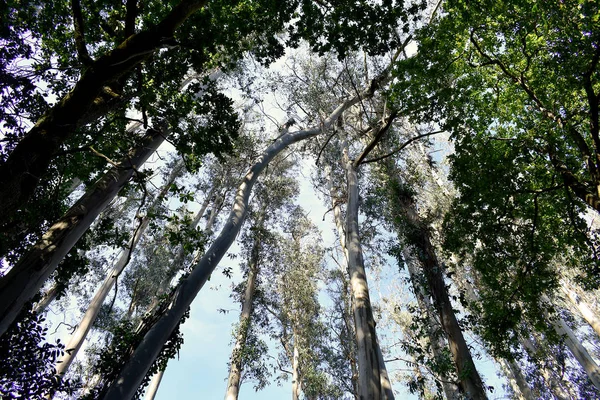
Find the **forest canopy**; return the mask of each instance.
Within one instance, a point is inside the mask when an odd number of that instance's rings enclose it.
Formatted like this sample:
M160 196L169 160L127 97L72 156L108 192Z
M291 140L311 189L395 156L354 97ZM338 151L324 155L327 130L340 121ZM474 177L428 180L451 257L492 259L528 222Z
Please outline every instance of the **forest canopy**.
M295 399L488 399L568 399L600 397L600 270L598 227L600 203L600 4L585 0L436 1L182 0L45 1L2 1L0 14L0 398L166 398L159 390L164 372L177 367L175 357L206 345L210 330L189 337L186 326L207 317L193 313L201 300L211 304L228 357L193 366L196 375L219 373L228 400L279 384Z

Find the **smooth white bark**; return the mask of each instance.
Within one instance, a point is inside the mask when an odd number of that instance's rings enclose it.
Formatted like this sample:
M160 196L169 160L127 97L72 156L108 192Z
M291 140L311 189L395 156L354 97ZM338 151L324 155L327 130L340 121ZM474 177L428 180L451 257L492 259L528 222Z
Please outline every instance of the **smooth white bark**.
M561 284L561 288L574 307L579 311L584 319L592 328L600 339L600 318L597 317L595 313L591 308L575 291L568 287L567 283L563 281Z
M256 237L253 244L246 287L243 300L238 330L236 337L236 343L232 351L230 362L230 367L225 400L238 400L241 381L241 376L243 368L242 355L250 327L251 318L253 309L253 303L257 276L259 272L259 267L258 263L260 244L260 238ZM259 226L263 223L261 219Z
M320 126L312 129L285 133L281 135L266 149L247 173L238 188L229 217L219 235L204 255L194 267L191 273L178 287L174 295L173 300L164 314L147 333L129 361L124 367L117 379L108 390L103 399L123 400L132 398L148 370L158 355L163 345L169 337L196 296L236 238L246 214L248 202L252 189L258 177L272 159L289 146L300 141L316 136L324 130L328 129L346 109L358 103L361 98L369 97L378 85L374 84L366 91L353 98L348 100L335 109L328 118L324 120Z
M102 284L98 289L80 323L74 332L65 348L65 353L59 360L56 366L57 375L62 376L65 374L81 348L85 339L97 317L103 304L118 278L128 264L132 253L135 248L144 234L150 222L150 218L145 215L141 220L136 230L127 247L123 249L116 263L115 263ZM149 209L153 210L160 204L168 192L171 185L179 175L183 168L183 163L178 163L170 174L165 184Z
M144 400L154 400L160 386L161 381L165 371L163 370L159 370L152 378L148 388L145 395Z
M294 336L293 356L292 363L292 400L299 400L300 396L300 384L299 363L299 353L298 348L296 344L297 339L295 333Z
M600 389L600 369L596 363L568 325L560 317L552 321L554 327L557 333L563 337L566 345L580 365L585 371L590 380L596 388Z
M572 389L563 387L563 382L555 377L553 371L546 367L543 364L540 368L540 372L549 390L550 390L557 400L570 400L576 398L568 393ZM527 350L534 359L537 355L539 353L536 347L531 340L520 336L520 342L523 348Z
M359 399L363 400L374 399L385 399L394 398L391 390L386 391L382 385L381 372L385 367L379 363L383 361L379 356L379 350L370 300L369 291L364 263L358 223L358 178L356 169L349 159L346 146L344 150L344 159L346 168L347 190L348 199L347 204L345 230L346 236L345 240L348 257L348 272L350 276L350 282L352 297L352 305L355 327L355 338L357 346L358 378Z
M135 172L150 156L164 140L166 133L150 130L143 145L131 152L130 156L123 160L120 165L112 168L89 189L67 212L64 216L51 226L38 243L32 247L5 276L0 279L0 336L4 333L19 313L26 302L30 300L41 288L45 282L61 261L87 230L96 218L129 180Z

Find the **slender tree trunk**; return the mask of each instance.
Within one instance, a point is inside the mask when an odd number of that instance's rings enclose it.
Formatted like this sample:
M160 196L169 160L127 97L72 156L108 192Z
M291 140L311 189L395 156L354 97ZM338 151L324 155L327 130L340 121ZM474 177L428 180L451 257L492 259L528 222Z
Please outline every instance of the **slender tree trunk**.
M165 370L159 370L153 377L147 390L145 395L144 400L154 400L160 386Z
M122 250L119 258L96 293L76 330L75 330L66 346L64 355L61 357L56 366L57 375L62 377L67 371L73 361L81 348L86 337L97 317L103 304L118 278L128 264L132 253L144 234L150 222L150 218L146 216L139 221L139 224L134 234L127 247ZM170 174L165 184L149 209L153 210L160 204L168 192L172 184L180 174L183 168L183 163L178 163Z
M294 336L293 356L292 361L292 400L299 400L300 396L300 384L299 363L299 354L298 347L296 343L297 339L295 333Z
M151 313L158 304L160 296L168 292L172 280L178 271L182 270L185 256L185 249L180 245L177 251L176 255L159 287L157 295L154 300L148 308ZM190 226L190 229L195 229L204 215L213 197L216 188L213 185L203 201L200 209L196 214ZM153 377L147 392L145 400L152 400L156 394L160 385L165 370L159 370ZM215 213L211 211L211 215L203 232L207 234L211 231ZM149 393L152 393L152 398L148 397Z
M330 128L343 112L357 103L362 99L368 98L387 80L388 68L381 75L372 80L369 88L342 103L317 127L311 129L281 134L262 154L246 174L238 188L231 213L221 232L202 258L194 267L191 273L178 287L174 295L171 305L146 334L130 359L122 369L118 378L114 381L105 394L104 399L109 400L124 400L131 399L160 351L162 347L178 324L192 302L235 239L245 218L249 197L257 178L275 156L292 144L318 135L322 132ZM289 129L289 123L284 129Z
M45 313L47 308L56 298L58 294L58 286L54 285L43 295L41 300L35 305L33 310L36 314L40 314Z
M375 328L375 323L372 312L366 275L363 258L358 226L358 179L356 170L348 158L347 149L345 147L344 154L346 169L348 201L346 215L346 243L348 255L348 271L350 275L350 283L352 291L352 305L355 327L355 335L357 346L359 399L364 400L385 398L382 388L380 374L383 367L379 363L377 338Z
M546 384L551 392L557 400L571 400L576 398L576 396L572 396L569 392L572 388L565 388L560 380L555 377L553 371L549 369L545 366L541 364L540 371L542 376ZM527 350L534 359L537 358L538 351L532 341L522 336L519 337L522 347Z
M341 201L337 197L333 184L333 180L330 167L327 172L328 180L328 188L332 202L332 206L334 221L338 234L341 249L343 253L346 269L341 271L343 276L348 276L348 254L346 246L346 235L344 229L344 225L340 203ZM353 395L356 400L359 398L358 381L358 369L356 363L356 354L352 353L347 355L349 359L352 375L351 380L353 388ZM347 296L344 296L344 306L343 317L347 332L354 332L354 328L349 315L352 309L351 301L347 301ZM349 286L347 281L344 280L344 285Z
M441 336L437 334L436 328L440 324L433 316L435 311L427 295L423 286L418 277L419 275L415 265L405 255L406 263L410 278L415 294L419 306L424 313L428 315L429 326L428 332L432 355L437 361L443 357L443 349L447 347L447 343L445 343ZM457 400L461 399L460 391L457 385L449 381L446 376L438 377L447 400Z
M584 319L593 329L600 339L600 318L598 318L594 312L590 307L575 291L568 287L566 282L562 281L561 284L561 288L571 303L581 314Z
M236 343L231 354L229 375L225 400L237 400L239 394L243 364L242 356L250 326L253 309L254 296L257 276L259 272L260 237L257 235L254 240L253 246L251 252L248 275L242 306L239 325L236 337ZM262 221L260 221L258 226L262 225Z
M130 179L138 168L145 162L164 140L165 133L153 130L149 130L144 144L136 149L117 167L112 168L85 193L80 200L73 205L61 219L51 226L41 239L29 252L24 255L8 274L0 279L0 335L2 335L14 320L26 302L30 300L40 289L49 276L57 267L59 263L85 232L100 213Z
M484 386L477 371L461 329L455 316L443 276L443 269L438 260L431 242L427 228L421 220L416 209L415 203L410 194L401 191L398 195L398 203L402 207L410 233L409 241L416 249L416 253L424 271L434 304L440 318L442 328L447 335L457 374L459 378L462 391L467 398L475 400L487 399Z
M563 337L566 345L580 365L585 371L589 379L596 388L600 389L600 369L599 367L579 340L575 335L571 329L562 318L558 317L557 319L552 321L552 323L557 333Z
M500 365L502 370L508 379L509 383L519 400L537 400L530 388L518 364L514 361L510 361L503 359L499 359L498 362Z

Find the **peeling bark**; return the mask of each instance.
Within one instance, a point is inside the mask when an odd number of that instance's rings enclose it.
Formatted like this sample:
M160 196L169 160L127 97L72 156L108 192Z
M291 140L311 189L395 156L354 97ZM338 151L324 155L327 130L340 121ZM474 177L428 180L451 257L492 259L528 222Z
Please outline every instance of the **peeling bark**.
M381 399L383 393L380 374L381 366L379 365L378 348L375 329L375 323L372 311L358 228L358 179L356 170L348 158L347 149L344 149L345 155L348 201L346 215L346 242L348 257L348 272L350 276L350 283L352 294L352 306L355 328L355 337L357 345L359 400Z

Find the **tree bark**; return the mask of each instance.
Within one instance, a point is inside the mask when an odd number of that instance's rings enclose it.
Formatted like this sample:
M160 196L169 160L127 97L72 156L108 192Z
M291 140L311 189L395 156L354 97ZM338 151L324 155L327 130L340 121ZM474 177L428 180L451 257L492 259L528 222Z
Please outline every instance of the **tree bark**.
M159 370L153 377L147 390L145 395L144 400L154 400L160 386L165 370Z
M154 130L149 130L143 145L131 152L131 156L122 161L120 165L113 167L86 192L67 212L64 216L51 226L38 243L27 253L20 260L5 276L0 279L0 336L4 333L16 317L25 303L31 299L40 289L49 276L57 267L59 263L85 232L96 218L129 180L140 166L144 163L165 139L165 133Z
M591 326L594 331L600 339L600 320L593 311L587 303L573 290L567 286L566 282L562 281L561 284L561 288L574 307L579 311L586 322Z
M299 400L300 396L300 384L299 363L299 353L298 348L296 344L296 335L294 335L293 357L292 360L292 400Z
M342 271L343 276L348 276L348 254L346 246L346 235L344 229L344 224L339 200L334 190L333 179L330 167L327 171L328 181L328 188L332 202L332 206L334 221L338 234L340 244L344 257L346 269ZM351 379L354 399L358 400L359 393L358 388L358 371L355 359L356 359L355 354L347 354L350 364L352 375ZM348 332L353 331L353 326L350 320L351 303L345 295L344 298L344 306L343 317L346 328ZM349 286L346 280L344 281L345 286ZM341 265L339 270L342 270Z
M447 348L447 345L440 335L437 335L436 328L440 322L433 317L435 311L425 290L421 282L419 281L417 267L405 256L407 268L417 301L423 313L428 314L429 325L428 334L431 347L431 354L436 359L440 359L444 348ZM447 377L443 376L439 377L446 400L457 400L461 399L459 388L455 383L448 381Z
M264 151L253 166L248 171L238 188L230 215L219 235L201 259L194 267L189 276L181 282L174 294L171 305L155 324L146 334L130 359L122 369L118 378L114 381L105 394L104 399L109 400L126 400L132 398L148 370L160 352L161 348L174 330L190 305L231 245L239 231L246 214L250 194L257 178L275 156L292 144L318 135L323 131L328 130L344 111L356 104L362 99L369 98L386 81L389 71L389 67L379 76L372 80L368 88L342 103L317 127L300 131L283 133ZM288 123L284 129L290 128Z
M65 374L81 348L86 337L93 324L96 320L102 305L113 287L116 281L128 264L132 253L141 239L150 223L150 217L147 215L139 221L139 225L136 230L127 247L122 250L119 258L96 293L77 328L73 333L68 343L65 348L65 353L56 364L56 374L62 378ZM174 167L165 184L148 210L154 210L162 201L168 192L172 184L181 173L184 165L181 162Z
M568 392L570 392L571 388L564 388L561 381L555 377L553 371L545 366L543 365L539 367L541 374L547 386L551 392L557 400L569 400L577 398ZM521 336L519 338L522 346L530 355L533 359L538 358L535 356L539 353L532 341Z
M562 318L559 317L552 321L555 331L564 338L565 343L575 358L584 370L592 383L596 388L600 389L600 369L599 367L579 340L575 335L571 329Z
M120 96L109 88L110 84L130 71L171 39L176 29L189 17L204 6L208 0L182 0L156 25L136 34L130 36L113 50L94 61L86 68L74 88L36 122L34 127L23 137L4 163L0 167L0 202L3 206L3 211L0 215L0 228L11 221L12 215L30 199L60 147L68 138L72 136L77 128L96 119L105 114L120 100Z
M346 242L348 257L348 272L350 276L350 284L352 291L352 305L355 327L355 337L357 345L359 399L364 400L387 398L386 393L382 388L380 372L384 366L380 364L379 350L372 311L358 227L358 182L357 171L348 157L347 146L344 150L344 159L346 166L347 189L348 199L346 214Z
M259 272L259 262L260 238L256 236L253 244L246 287L242 304L242 308L238 330L236 336L236 343L232 352L225 400L237 400L239 393L241 381L241 376L243 368L242 355L250 327L257 276ZM262 221L260 221L258 226L262 225Z
M398 202L401 207L410 231L409 243L415 247L417 256L422 266L433 300L435 308L440 318L442 328L447 335L457 374L463 394L469 399L476 400L487 399L485 388L477 371L461 329L453 310L443 275L443 269L438 260L427 229L419 217L414 200L408 192L401 192L398 196Z
M503 359L499 359L498 362L500 365L502 370L508 379L509 383L518 399L519 400L537 400L530 388L518 364L514 361L510 361Z

